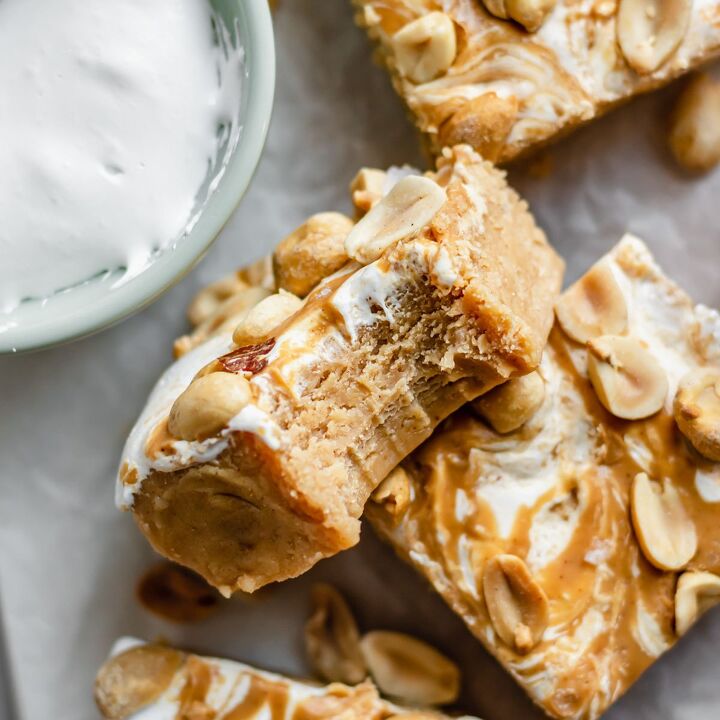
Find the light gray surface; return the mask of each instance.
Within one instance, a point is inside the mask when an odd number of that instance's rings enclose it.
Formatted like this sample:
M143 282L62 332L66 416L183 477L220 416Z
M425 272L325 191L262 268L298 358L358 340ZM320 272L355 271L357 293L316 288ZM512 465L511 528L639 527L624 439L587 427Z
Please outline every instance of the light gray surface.
M7 637L23 720L87 720L97 717L91 698L93 673L117 635L132 634L148 638L160 635L188 646L295 673L304 672L301 626L307 611L307 591L314 579L332 579L348 594L364 628L393 628L413 632L430 640L462 663L465 677L464 709L494 720L541 717L512 682L423 582L365 529L360 547L319 565L304 578L228 603L219 614L200 626L180 629L153 619L135 604L132 584L153 556L127 516L115 512L112 499L115 470L123 440L154 381L170 360L171 340L185 330L184 308L195 290L241 263L261 255L308 214L324 209L349 209L345 187L358 166L421 161L414 136L384 74L369 63L370 51L361 33L353 28L345 0L281 0L276 16L278 81L275 115L263 161L250 192L208 258L192 275L144 313L105 333L70 346L28 356L0 359L0 580ZM570 138L553 152L555 171L541 181L518 169L511 174L569 264L568 278L574 278L628 228L645 237L667 270L701 301L720 306L718 267L720 173L696 182L677 176L662 152L662 118L676 88L631 105ZM608 715L613 720L710 720L720 709L717 650L720 645L720 612L715 612L657 664Z

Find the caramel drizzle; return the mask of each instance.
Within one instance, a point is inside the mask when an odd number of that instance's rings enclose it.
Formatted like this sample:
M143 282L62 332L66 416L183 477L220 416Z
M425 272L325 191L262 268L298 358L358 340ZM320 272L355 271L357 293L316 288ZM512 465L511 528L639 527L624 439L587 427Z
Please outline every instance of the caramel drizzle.
M283 679L274 680L252 672L240 672L234 682L229 697L247 681L247 689L242 699L232 707L228 707L229 700L225 700L220 708L215 701L211 706L209 696L213 684L222 671L201 657L189 655L184 668L185 681L179 693L178 700L179 706L174 720L254 720L261 714L269 720L330 720L341 717L369 720L383 720L397 715L392 708L378 696L376 688L369 681L353 687L337 684L332 684L298 702L292 703L290 693L292 681ZM291 705L296 706L290 715Z
M636 639L637 612L642 608L656 623L667 646L675 641L673 599L677 573L658 571L645 560L636 542L629 518L629 495L633 477L642 470L628 450L625 440L631 438L649 450L651 478L672 480L698 530L699 549L688 568L720 572L720 509L705 503L693 484L696 464L672 418L665 410L648 419L634 422L617 419L601 406L588 380L576 368L571 354L578 348L554 328L548 349L567 383L581 395L586 414L596 433L595 446L587 467L578 477L562 477L530 506L520 508L508 538L499 537L492 509L477 493L477 470L470 461L471 448L485 446L497 435L469 415L460 412L414 457L414 496L400 527L425 546L427 554L440 561L449 579L458 590L447 598L483 642L489 621L481 593L468 589L463 564L469 557L473 567L481 571L485 561L497 552L509 552L525 558L530 548L530 531L535 514L560 492L576 492L580 516L564 549L535 575L549 598L554 639L543 641L525 659L525 669L518 669L516 653L502 645L490 647L521 681L531 682L543 662L556 667L552 690L547 696L534 698L552 713L563 716L586 710L601 692L600 681L607 675L609 690L601 699L604 706L618 696L656 659ZM563 646L564 636L571 636L593 606L601 611L603 628L584 649L578 665L561 673L564 652L577 652L577 644ZM607 541L608 554L598 566L588 562L588 553ZM459 491L469 507L462 521L456 517L456 504ZM386 527L392 526L385 517L381 520Z

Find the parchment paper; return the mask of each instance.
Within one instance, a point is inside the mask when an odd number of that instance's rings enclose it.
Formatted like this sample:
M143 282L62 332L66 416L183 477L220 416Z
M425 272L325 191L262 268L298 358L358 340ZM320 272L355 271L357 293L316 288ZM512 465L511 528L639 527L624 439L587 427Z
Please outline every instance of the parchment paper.
M97 717L91 696L93 675L117 635L162 636L182 645L293 673L307 673L301 642L310 584L322 578L336 583L348 595L364 629L389 628L412 632L432 642L463 664L465 685L462 708L491 720L541 717L515 685L428 587L365 528L360 546L319 566L305 577L262 592L252 599L232 599L214 618L194 627L179 627L154 619L134 601L133 584L154 557L128 517L113 507L113 483L122 442L157 377L170 361L172 339L185 330L184 308L195 291L209 281L264 253L306 216L319 210L350 209L345 187L360 165L423 164L414 133L383 72L372 65L365 36L353 26L347 0L281 0L276 13L278 80L274 119L264 157L249 194L203 265L152 307L120 326L73 345L33 355L0 359L0 595L15 696L23 720L84 720ZM701 180L689 180L676 173L664 150L663 124L677 87L633 103L549 150L543 164L555 166L548 178L518 167L510 175L568 262L568 281L576 277L628 228L646 239L665 268L699 300L720 307L718 272L720 229L720 171ZM720 610L705 618L670 654L661 660L607 716L613 720L706 720L720 716Z

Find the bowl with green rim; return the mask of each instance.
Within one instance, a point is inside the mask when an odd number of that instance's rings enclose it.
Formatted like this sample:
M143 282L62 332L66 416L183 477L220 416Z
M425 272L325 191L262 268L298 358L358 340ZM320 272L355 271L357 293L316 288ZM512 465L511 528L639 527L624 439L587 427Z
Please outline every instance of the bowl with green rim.
M223 158L209 173L198 194L193 225L155 254L143 270L128 278L123 268L107 269L92 278L43 299L27 299L7 313L0 313L0 353L14 353L45 348L89 335L112 325L147 306L188 273L209 249L245 194L262 153L271 116L275 81L275 53L273 32L268 0L209 0L214 8L215 22L223 25L218 35L223 41L242 48L244 59L240 106L237 119L239 130Z

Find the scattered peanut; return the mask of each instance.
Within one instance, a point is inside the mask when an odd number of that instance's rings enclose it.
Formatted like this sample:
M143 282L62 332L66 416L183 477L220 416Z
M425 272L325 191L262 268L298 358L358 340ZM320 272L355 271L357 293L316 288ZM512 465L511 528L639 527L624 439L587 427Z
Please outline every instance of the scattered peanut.
M171 434L179 439L191 441L207 438L217 433L238 413L252 401L252 394L250 385L243 375L223 372L215 372L195 379L175 401L171 409L168 421L168 429Z
M345 249L348 256L363 264L368 264L379 258L386 249L396 242L416 234L429 222L446 201L445 191L435 182L425 177L413 175L401 179L354 227L345 240Z
M167 561L160 561L149 568L143 575L138 583L136 591L140 603L149 611L166 620L181 623L193 623L205 619L219 608L220 596L216 590L210 586L198 575L188 569Z
M564 332L575 341L583 343L602 335L621 335L626 331L628 324L628 311L624 295L607 262L600 262L595 265L581 278L564 292L556 304L555 311L559 323Z
M615 416L623 419L634 420L648 417L659 411L664 405L668 390L667 378L662 368L650 352L636 338L612 335L603 335L588 342L587 364L589 378L602 405Z
M684 508L681 498L671 481L666 480L661 488L658 482L651 481L645 473L638 473L634 479L630 496L631 516L634 530L644 556L654 566L662 570L678 570L687 565L697 551L697 537L694 525Z
M324 278L339 270L348 260L344 246L344 241L353 226L352 220L343 214L335 212L318 213L311 217L302 225L280 242L273 255L274 274L278 288L303 298Z
M316 674L324 680L331 682L341 682L353 685L361 682L367 675L367 670L360 646L360 637L356 622L345 600L332 586L324 584L316 584L312 590L313 611L305 626L305 643L308 657Z
M429 645L413 637L401 633L386 631L375 631L365 634L361 641L361 648L367 665L374 680L383 693L407 704L422 705L438 705L452 702L458 698L460 683L460 673L457 665Z
M707 172L720 162L720 82L715 81L707 73L700 73L691 78L678 99L672 117L668 140L670 148L677 162L684 168L692 172Z
M391 38L398 70L413 82L419 84L429 82L447 71L454 61L457 52L455 28L451 19L444 12L432 11L406 24Z
M545 397L545 384L539 373L535 372L513 379L494 389L477 399L472 404L473 409L491 425L495 431L502 434L511 432L519 428L529 420L541 406Z

